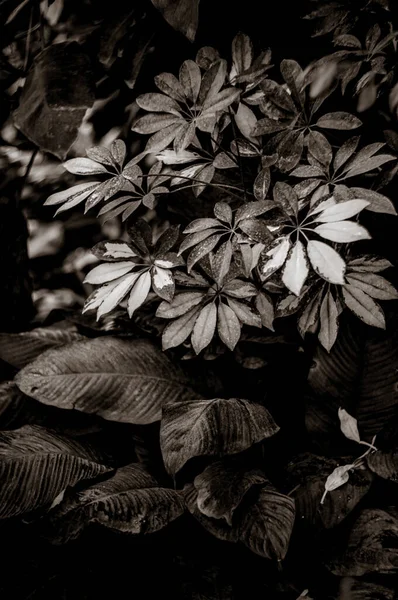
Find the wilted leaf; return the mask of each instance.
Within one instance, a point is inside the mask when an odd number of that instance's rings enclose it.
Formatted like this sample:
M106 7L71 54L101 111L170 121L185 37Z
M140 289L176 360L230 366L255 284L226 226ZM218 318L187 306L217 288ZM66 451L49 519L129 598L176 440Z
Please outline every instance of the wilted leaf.
M0 358L18 369L22 368L37 358L43 352L47 349L65 345L75 341L80 341L86 338L76 332L69 329L58 329L54 327L38 328L31 331L19 333L0 333Z
M192 398L193 393L188 387L187 381L178 367L170 362L164 354L148 341L132 340L110 337L102 337L73 343L58 349L49 350L27 366L17 375L16 383L23 392L43 403L67 409L74 409L104 417L111 420L141 424L151 423L159 419L163 403Z
M20 99L19 105L14 114L14 122L21 131L42 150L53 154L63 160L75 139L87 108L91 107L94 101L94 94L90 62L77 43L62 42L45 48L36 58L30 71Z
M345 519L368 492L371 486L373 475L368 469L364 470L355 469L350 474L346 482L338 488L329 490L321 505L321 500L325 493L325 483L330 475L340 464L334 459L308 453L304 453L293 458L287 467L287 485L294 490L291 494L295 501L298 523L302 522L306 526L322 527L329 529L338 525Z
M80 480L93 478L112 469L101 463L102 457L86 443L84 444L63 437L42 427L27 425L19 429L8 432L0 432L0 476L1 484L0 491L1 499L0 517L5 518L20 515L50 504L66 486L73 486Z
M321 500L321 504L323 504L327 493L334 490L339 488L346 483L349 479L349 471L352 470L353 466L352 464L336 467L333 471L328 477L325 483L325 491L323 496Z
M164 405L161 425L160 440L164 463L168 472L175 475L190 459L199 456L222 456L241 452L256 443L275 434L279 429L265 407L245 400L234 398L230 399L194 400Z
M57 508L52 510L47 517L54 529L55 542L65 542L75 538L89 525L93 523L98 524L114 530L132 534L149 534L158 531L177 518L184 512L183 500L179 493L173 490L159 487L153 477L147 473L140 464L132 464L119 468L111 478L92 485L82 491L69 493Z

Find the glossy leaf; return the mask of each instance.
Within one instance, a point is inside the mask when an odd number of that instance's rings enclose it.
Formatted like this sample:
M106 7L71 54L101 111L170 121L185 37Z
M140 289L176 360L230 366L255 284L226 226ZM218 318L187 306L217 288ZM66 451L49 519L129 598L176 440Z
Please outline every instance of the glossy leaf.
M310 240L307 246L307 253L312 266L319 276L331 283L339 284L343 284L346 265L344 261L336 251L328 245L321 242Z
M206 347L210 344L215 332L217 319L217 308L214 302L212 302L203 307L197 318L193 328L191 340L192 346L196 354L198 354Z

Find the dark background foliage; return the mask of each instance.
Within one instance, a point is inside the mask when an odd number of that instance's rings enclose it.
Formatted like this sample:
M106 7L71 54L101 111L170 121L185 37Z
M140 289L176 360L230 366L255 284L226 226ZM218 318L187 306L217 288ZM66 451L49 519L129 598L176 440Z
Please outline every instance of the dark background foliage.
M286 560L272 561L252 553L246 546L217 539L187 513L160 531L143 536L130 535L92 524L76 539L61 545L62 528L46 516L44 508L0 521L4 552L0 582L0 595L7 600L86 599L170 596L176 599L331 599L380 600L396 598L398 530L396 513L397 391L397 320L395 303L386 307L387 333L373 330L345 313L336 347L329 356L311 337L304 345L296 330L294 316L277 320L276 333L244 336L236 349L209 360L179 360L185 353L179 348L168 353L197 395L206 398L245 398L266 407L281 429L276 435L242 452L244 463L262 470L277 488L295 499L297 516ZM282 59L296 59L302 67L334 52L333 28L314 38L314 21L301 18L321 3L280 1L264 6L253 0L238 4L200 0L198 30L193 42L169 25L150 1L98 3L91 0L47 3L1 0L0 7L2 53L0 60L0 163L4 176L0 183L0 259L1 293L0 332L15 333L53 325L63 334L88 338L120 338L133 345L137 338L156 339L160 326L150 307L142 309L133 323L118 309L100 322L80 313L89 289L82 281L90 265L87 250L105 238L117 240L123 231L117 219L105 224L77 209L53 218L53 209L42 205L45 198L74 184L74 178L59 166L60 159L82 155L93 144L107 145L117 137L124 139L131 155L142 150L142 140L130 129L137 111L136 96L154 90L153 78L161 71L176 73L183 59L194 58L199 48L211 45L228 56L232 39L240 30L250 36L257 52L270 47L276 71ZM91 444L111 468L120 468L140 460L163 488L182 488L207 466L207 458L196 456L174 477L165 471L159 447L159 422L138 425L41 403L14 386L0 389L0 428L6 434L26 425L43 427L74 441ZM320 518L316 510L327 477L337 465L346 464L360 454L356 444L342 436L336 412L341 405L354 416L367 443L380 431L376 446L387 455L346 487L331 493ZM383 140L383 130L396 131L396 101L391 100L397 78L396 72L373 104L360 115L365 124L361 133L364 145ZM387 12L384 2L344 1L334 3L360 19L354 23L355 34L362 38L374 23L398 28L398 7L392 1ZM0 333L1 379L7 382L42 351L59 345L48 339L39 349L19 341L13 351L10 338ZM375 533L379 546L358 557L361 542L350 537L362 510L390 510L391 524ZM370 214L374 252L397 266L396 223L391 216ZM195 202L182 191L175 195L166 216L171 222L190 221L215 200L209 191ZM356 114L359 98L351 91L342 99L328 98L325 110L344 110ZM397 179L392 169L380 169L375 183L386 177L383 193L395 202ZM50 99L46 95L46 77L56 77L59 95ZM239 510L248 512L256 493L251 489ZM95 108L76 135L86 108L94 103ZM72 43L67 52L58 52L54 40ZM55 4L62 8L58 20L49 12ZM61 117L64 106L70 107L67 127ZM397 286L396 269L389 269L389 280ZM388 152L397 154L398 143L389 145ZM84 490L88 481L76 482L76 489ZM30 112L38 96L37 111ZM107 474L97 473L96 483Z

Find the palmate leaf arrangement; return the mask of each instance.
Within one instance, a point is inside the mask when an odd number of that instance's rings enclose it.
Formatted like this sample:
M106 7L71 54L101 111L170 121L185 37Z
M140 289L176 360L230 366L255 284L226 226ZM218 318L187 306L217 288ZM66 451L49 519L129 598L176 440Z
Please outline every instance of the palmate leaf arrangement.
M350 186L350 180L394 160L394 156L381 153L383 143L374 143L360 148L360 136L349 134L361 126L361 120L347 112L318 113L329 91L311 100L305 74L295 61L283 60L280 67L282 84L268 78L271 56L267 50L254 59L252 43L246 34L238 34L232 42L232 64L228 64L212 47L201 48L194 60L185 60L177 76L164 72L154 79L159 92L140 95L136 101L142 112L133 125L133 131L149 136L144 152L125 163L126 149L123 140L116 140L110 149L95 147L87 150L87 157L68 160L64 165L69 172L90 177L90 181L52 195L45 204L59 206L58 213L85 201L86 211L102 203L98 215L108 219L119 215L128 223L126 240L99 243L92 251L102 262L87 275L85 282L99 286L88 298L84 311L96 310L98 319L124 302L130 316L155 293L161 301L155 315L170 320L163 333L164 350L190 340L196 354L208 346L215 335L232 351L240 338L242 325L272 329L274 317L298 312L298 328L301 335L316 331L320 342L329 352L337 336L339 315L345 306L368 325L385 329L384 311L376 300L397 299L397 291L379 273L391 265L386 259L356 253L353 243L370 239L372 234L358 221L363 211L396 215L390 199L370 189ZM168 201L166 196L189 186L196 198L208 187L219 194L211 215L191 221L181 232L165 223L165 233L155 241L149 223L133 214L145 213ZM328 141L329 131L348 131L348 138L337 147ZM139 164L151 156L153 165L144 173Z

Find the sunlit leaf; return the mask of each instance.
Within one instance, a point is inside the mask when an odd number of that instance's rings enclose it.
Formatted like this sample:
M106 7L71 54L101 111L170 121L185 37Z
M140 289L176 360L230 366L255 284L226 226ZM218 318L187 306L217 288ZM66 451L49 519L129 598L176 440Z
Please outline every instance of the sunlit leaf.
M340 284L344 284L344 277L346 266L344 261L336 251L325 243L311 240L307 244L307 252L312 266L317 274L331 283Z
M380 306L367 294L359 288L351 284L347 284L342 287L342 292L345 304L351 311L365 323L369 325L383 329L386 327L384 314Z
M286 287L295 294L299 296L309 271L307 258L304 246L301 241L297 241L289 252L282 274L282 280Z

